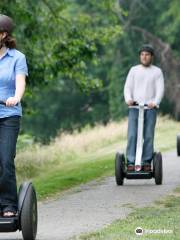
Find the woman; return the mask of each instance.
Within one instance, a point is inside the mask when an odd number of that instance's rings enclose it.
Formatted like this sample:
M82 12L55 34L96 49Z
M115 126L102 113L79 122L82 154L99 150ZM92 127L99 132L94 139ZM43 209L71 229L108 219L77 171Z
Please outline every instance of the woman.
M22 115L22 111L20 102L24 92L25 88L25 79L28 73L25 55L17 50L16 49L16 42L12 35L13 28L14 24L11 18L5 15L0 14L0 100L6 104L0 104L0 164L1 168L0 177L0 214L5 217L11 217L17 214L17 191L15 169L14 161L16 150L16 144L19 131L20 123L20 119Z

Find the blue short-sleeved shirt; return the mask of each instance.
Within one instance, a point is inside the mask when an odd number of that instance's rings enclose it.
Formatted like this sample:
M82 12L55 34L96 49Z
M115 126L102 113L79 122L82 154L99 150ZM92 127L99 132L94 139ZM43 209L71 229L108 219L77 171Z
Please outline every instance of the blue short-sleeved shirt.
M19 51L15 49L7 49L7 50L4 55L0 57L0 100L4 101L8 99L6 98L13 97L15 94L16 85L15 87L16 80L16 75L19 74L23 74L27 76L28 74L28 70L25 55ZM18 115L18 116L22 116L22 108L20 102L17 106L9 107L3 106L5 105L0 104L0 118L3 118Z

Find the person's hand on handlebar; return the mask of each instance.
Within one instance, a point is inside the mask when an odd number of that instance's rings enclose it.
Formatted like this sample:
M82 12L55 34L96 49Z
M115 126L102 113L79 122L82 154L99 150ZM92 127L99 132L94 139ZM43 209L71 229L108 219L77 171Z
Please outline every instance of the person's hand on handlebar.
M6 105L7 107L11 107L17 105L20 101L20 99L16 96L12 97L9 97L6 101Z
M127 102L128 106L132 106L134 103L134 101L132 100L130 100Z
M152 109L157 107L155 103L151 102L148 104L148 108Z

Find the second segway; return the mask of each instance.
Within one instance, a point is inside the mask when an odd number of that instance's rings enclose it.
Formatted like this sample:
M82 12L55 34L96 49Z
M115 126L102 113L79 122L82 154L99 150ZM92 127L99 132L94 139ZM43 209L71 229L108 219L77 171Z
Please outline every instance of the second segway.
M180 135L178 135L177 138L177 155L180 156Z
M126 159L124 154L119 152L116 153L115 162L115 177L117 185L123 185L124 181L124 178L129 179L148 179L155 178L155 182L157 185L162 184L163 173L162 158L162 154L159 152L153 154L153 156L151 170L146 172L142 168L142 160L143 140L144 119L144 110L149 108L146 106L148 105L140 104L137 106L139 110L138 123L137 145L136 148L135 169L134 171L127 171L126 165Z

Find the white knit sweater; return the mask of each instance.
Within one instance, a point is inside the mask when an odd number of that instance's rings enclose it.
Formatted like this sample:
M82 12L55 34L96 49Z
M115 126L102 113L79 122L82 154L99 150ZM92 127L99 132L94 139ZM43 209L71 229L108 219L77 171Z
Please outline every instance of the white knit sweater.
M126 103L130 100L136 101L136 102L140 103L147 104L151 102L155 103L158 107L162 99L164 92L164 78L161 69L153 65L151 65L148 67L144 67L144 66L140 64L140 65L133 66L130 70L127 77L124 89L124 95Z

